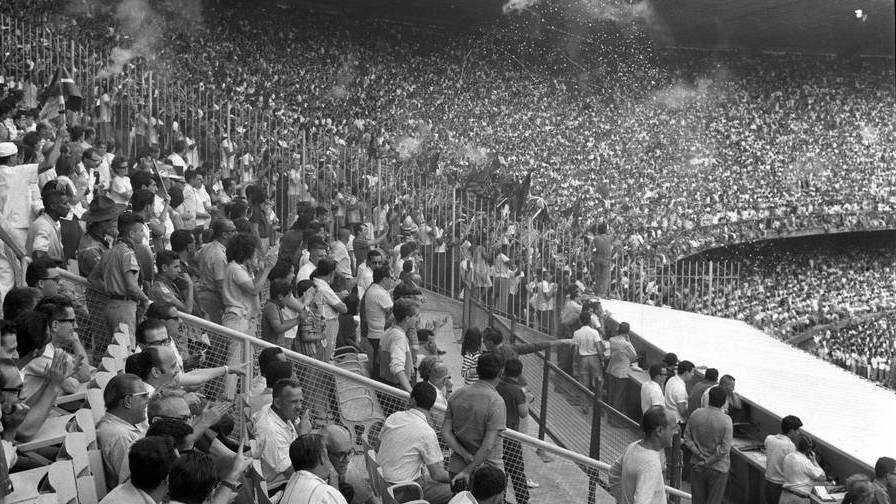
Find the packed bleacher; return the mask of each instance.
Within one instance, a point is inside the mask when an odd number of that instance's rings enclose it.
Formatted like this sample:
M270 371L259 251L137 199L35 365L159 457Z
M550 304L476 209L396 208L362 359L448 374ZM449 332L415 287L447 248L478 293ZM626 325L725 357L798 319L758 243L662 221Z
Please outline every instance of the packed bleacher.
M581 75L576 62L534 65L547 48L532 40L519 46L514 25L483 28L472 38L313 15L288 22L270 13L223 12L192 30L170 30L166 17L151 20L173 40L122 73L138 91L134 96L93 84L85 71L74 75L89 105L81 112L55 110L48 119L38 93L53 73L52 60L34 61L28 48L5 61L0 134L2 346L4 453L12 487L4 491L29 499L46 477L58 494L92 492L98 502L120 502L142 495L215 502L281 500L316 489L337 502L363 501L345 472L358 444L379 444L367 475L379 498L405 491L430 502L450 502L458 478L488 499L499 495L473 472L487 458L504 467L517 502L527 502L529 486L519 443L509 438L468 439L462 423L476 421L477 387L493 380L504 403L527 404L525 384L499 376L520 377L513 358L534 348L497 350L493 334L465 392L450 396L430 337L441 326L418 324L423 283L482 293L553 334L564 291L557 284L603 285L602 264L581 241L587 214L610 224L616 247L677 255L707 244L699 228L755 220L760 229L816 225L886 227L892 223L876 216L892 210L893 123L885 118L893 107L893 68L871 62L860 65L788 58L715 57L655 54L641 35L598 32L592 75ZM543 245L509 218L489 220L493 208L462 207L460 220L447 217L453 193L407 174L420 167L439 181L458 180L483 167L516 181L531 173L533 192L562 240ZM402 396L368 396L383 421L378 440L345 420L338 379L292 360L283 366L276 348L350 369L409 394L413 401L406 413ZM165 109L158 89L139 83L147 68L181 84L212 89L233 108L272 111L280 131L264 115L246 117L219 103L188 104L182 116ZM743 300L763 288L786 292L798 285L767 285L758 275L729 298L742 304L705 308L758 323L809 327L810 300L778 318ZM102 37L102 20L79 26L45 6L33 10L39 19L90 48L125 43L121 25ZM821 321L890 307L881 270L862 270L871 286L845 296ZM398 462L402 428L425 432L425 454L412 471ZM375 157L403 171L388 186L374 174ZM226 331L255 336L271 345L257 355ZM836 360L856 349L831 334L827 354ZM218 334L182 322L191 314L223 328ZM838 263L824 263L815 290L825 290ZM431 410L441 401L449 420L432 429ZM520 429L491 395L494 416L508 416L501 428ZM277 156L294 170L272 175L266 167ZM747 229L728 233L720 243L754 235ZM892 345L863 359L892 358ZM350 152L366 152L365 163L348 160ZM299 142L308 135L327 136L327 142ZM7 35L25 40L31 25ZM415 179L414 194L400 183ZM133 108L116 118L103 113Z

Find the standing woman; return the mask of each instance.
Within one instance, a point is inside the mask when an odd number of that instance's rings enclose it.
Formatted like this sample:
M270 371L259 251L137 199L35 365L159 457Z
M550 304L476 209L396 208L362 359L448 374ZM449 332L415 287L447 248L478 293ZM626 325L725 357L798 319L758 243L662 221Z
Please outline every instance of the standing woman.
M332 356L339 328L339 314L347 313L347 308L340 297L333 290L330 285L334 278L336 263L332 258L323 258L318 261L317 267L311 276L317 291L315 298L316 304L324 320L324 338L321 342L324 347L323 362L328 362ZM344 298L346 293L342 292Z
M787 454L784 458L782 464L782 470L784 481L781 495L778 504L810 504L810 495L816 482L825 482L825 472L819 465L813 450L813 443L811 437L803 432L799 432L794 439L795 451Z
M314 300L317 294L317 288L312 280L302 280L297 283L294 289L294 295L301 307L297 315L298 321L298 331L293 350L318 360L323 360L324 350L322 343L324 336L324 320L314 307Z
M227 244L226 257L228 263L225 268L222 289L222 298L224 309L222 320L224 326L250 336L257 337L257 320L261 311L259 296L263 289L269 273L276 263L276 258L272 256L265 258L261 271L256 276L252 273L256 265L256 252L257 240L250 236L237 235ZM248 356L242 356L242 342L234 337L230 342L227 366L234 367L248 360ZM224 395L226 399L232 400L236 391L236 377L229 374L225 380Z

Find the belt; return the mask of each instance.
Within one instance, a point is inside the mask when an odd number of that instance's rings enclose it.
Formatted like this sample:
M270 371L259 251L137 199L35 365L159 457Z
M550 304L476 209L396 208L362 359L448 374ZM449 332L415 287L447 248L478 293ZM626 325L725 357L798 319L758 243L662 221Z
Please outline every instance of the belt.
M782 488L782 490L789 493L797 496L803 498L809 499L811 497L807 494L803 494L793 490L789 488Z
M137 302L138 300L132 296L122 295L109 294L107 297L112 300L125 301L130 301Z

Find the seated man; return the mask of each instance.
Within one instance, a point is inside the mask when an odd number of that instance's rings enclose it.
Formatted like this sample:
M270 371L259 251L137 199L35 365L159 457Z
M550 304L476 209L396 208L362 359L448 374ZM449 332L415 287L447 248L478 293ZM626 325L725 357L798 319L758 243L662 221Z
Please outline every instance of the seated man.
M136 335L137 342L140 349L151 347L165 347L171 349L181 366L183 362L169 334L166 324L157 319L148 318L138 325ZM212 379L222 377L228 374L234 374L245 376L248 362L235 367L223 366L214 368L194 369L180 375L180 386L187 390L196 390Z
M273 399L271 404L262 408L252 419L256 435L257 446L260 453L262 472L270 490L284 485L293 473L289 455L289 447L293 441L301 435L311 431L310 412L306 411L302 416L302 390L298 381L291 379L283 379L274 384L272 392Z
M177 361L175 352L171 348L164 346L150 346L141 352L130 355L125 361L125 372L137 375L143 380L151 397L158 390L164 387L172 387L176 388L179 386L180 368Z
M382 469L383 477L388 484L406 481L416 481L424 490L424 498L432 504L446 504L451 498L452 494L450 486L451 479L444 467L444 459L435 430L430 425L430 412L436 400L436 389L426 382L420 382L413 387L408 410L394 413L387 418L380 433L380 446L377 452L377 461Z
M46 257L42 257L34 260L28 266L25 275L25 282L27 286L38 289L41 293L41 297L50 297L58 295L59 291L59 283L60 279L59 274L58 263Z
M222 468L220 480L219 474L216 470L216 465L210 457L200 452L192 451L180 456L172 467L168 477L168 497L171 502L179 502L185 504L230 504L242 486L241 479L243 475L252 462L251 458L240 455L233 456ZM280 500L285 504L292 504L288 501Z
M2 391L0 395L0 409L2 409L2 425L3 429L2 436L2 453L0 453L6 472L0 473L0 479L5 479L9 468L13 467L17 460L17 453L14 444L18 428L25 418L28 408L22 401L18 392L21 391L22 385L21 377L13 361L4 357L0 362L0 387ZM9 493L7 488L0 488L0 502Z
M324 478L329 477L330 465L323 437L318 434L305 434L298 437L290 445L288 449L291 467L294 472L291 476L280 502L295 504L315 504L319 503L336 504L348 504L342 494L335 488L327 484Z
M87 364L85 351L76 334L77 324L74 308L70 300L64 296L54 296L40 301L36 310L47 315L46 332L50 339L44 348L44 353L30 362L23 368L24 382L23 397L28 400L43 387L49 367L58 349L70 348L72 352L66 352L68 369L76 372L71 376L67 376L63 384L63 392L70 394L76 392L80 383L90 381L94 369Z
M103 392L106 413L97 424L96 429L97 441L102 455L108 487L113 488L131 476L127 457L128 451L133 443L145 435L146 414L149 394L144 383L138 376L126 373L117 375L109 381Z
M150 428L159 420L175 420L187 423L192 428L187 440L190 446L216 457L223 456L232 456L233 452L221 443L217 438L217 433L210 429L221 420L222 414L230 407L226 403L206 405L199 414L194 416L190 404L193 395L178 389L166 388L158 391L150 399L147 410L147 417Z
M99 504L116 504L154 502L163 502L167 496L167 476L178 456L172 437L166 436L151 436L135 441L128 452L129 466L134 468L129 480L117 486L101 500Z
M449 504L503 504L505 495L507 481L504 472L497 468L488 464L483 464L473 471L468 486L469 490L458 493L449 501Z

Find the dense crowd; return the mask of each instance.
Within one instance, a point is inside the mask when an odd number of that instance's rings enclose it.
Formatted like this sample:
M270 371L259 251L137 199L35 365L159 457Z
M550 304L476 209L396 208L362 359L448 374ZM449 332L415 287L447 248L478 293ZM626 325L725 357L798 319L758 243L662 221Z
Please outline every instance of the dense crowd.
M814 335L814 350L817 355L863 377L886 384L892 388L896 388L896 336L892 316L883 316L860 322L823 330Z

